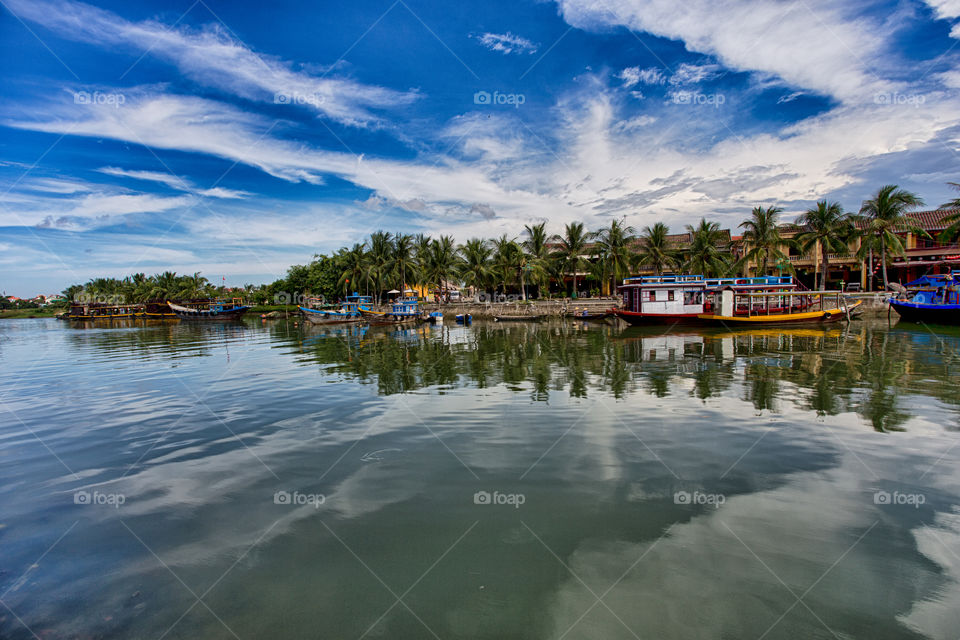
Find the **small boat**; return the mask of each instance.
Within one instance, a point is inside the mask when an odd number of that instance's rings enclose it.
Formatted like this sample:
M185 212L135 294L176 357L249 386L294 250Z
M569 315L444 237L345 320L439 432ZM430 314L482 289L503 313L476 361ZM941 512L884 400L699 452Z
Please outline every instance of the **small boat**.
M219 321L227 321L239 319L251 306L243 305L239 299L234 299L230 302L214 301L204 305L189 307L167 302L170 309L182 320Z
M405 323L413 323L422 321L426 319L420 309L418 298L409 297L396 300L392 305L390 310L372 316L365 313L371 325L389 325Z
M352 295L348 295L337 310L321 309L314 309L300 306L299 309L306 319L313 324L323 325L328 324L339 324L360 322L366 314L362 313L363 305L372 304L372 298L368 296L360 296L356 292Z
M538 322L542 319L543 315L515 315L504 314L495 316L494 317L494 322Z
M428 313L428 322L434 325L441 325L443 322L443 316L442 312L436 311Z
M472 314L456 314L455 319L456 323L461 324L472 324Z
M602 321L611 315L611 312L591 313L586 310L581 311L566 312L565 317L578 320L591 321Z
M909 322L949 325L960 325L960 270L948 274L924 276L905 285L907 292L889 300L890 307L898 313L902 320Z

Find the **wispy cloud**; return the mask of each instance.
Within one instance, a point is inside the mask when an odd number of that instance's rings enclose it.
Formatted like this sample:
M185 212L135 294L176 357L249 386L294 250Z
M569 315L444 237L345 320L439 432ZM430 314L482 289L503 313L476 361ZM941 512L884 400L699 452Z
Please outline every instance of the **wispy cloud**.
M528 39L508 32L503 34L497 34L488 32L476 37L482 45L491 50L505 54L517 53L518 54L532 54L536 52L539 46Z
M875 92L882 89L865 61L878 57L882 51L892 57L896 52L883 50L887 45L884 38L877 38L878 28L852 8L827 0L810 0L800 3L759 0L725 1L718 5L714 0L688 0L678 3L673 0L558 0L561 14L570 25L585 29L606 29L614 25L682 41L688 50L715 56L725 68L741 71L756 71L775 75L788 84L845 100L856 102L870 101Z
M661 69L653 67L641 69L637 66L625 68L616 76L623 81L623 86L629 88L641 83L648 85L658 85L666 83L666 79Z
M103 47L123 47L168 61L194 81L253 101L270 102L313 110L340 123L357 126L368 126L379 121L373 109L391 109L408 104L417 99L417 93L364 84L348 78L322 76L294 70L289 62L256 52L234 38L216 23L201 30L174 27L155 21L130 22L111 12L85 4L66 0L7 0L5 5L20 18L38 23L64 37Z
M117 177L123 177L160 183L176 190L197 194L203 196L216 198L233 199L245 198L254 195L246 191L229 189L221 187L216 187L209 189L200 189L185 179L169 173L141 170L127 170L115 167L105 167L97 170L101 173Z

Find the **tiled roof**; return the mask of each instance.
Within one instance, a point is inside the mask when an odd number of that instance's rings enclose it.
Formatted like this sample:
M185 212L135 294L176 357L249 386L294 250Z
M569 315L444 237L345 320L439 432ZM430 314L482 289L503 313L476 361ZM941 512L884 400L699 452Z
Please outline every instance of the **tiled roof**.
M909 212L904 215L915 220L915 224L926 231L941 231L949 225L942 220L951 215L960 214L960 209L938 209L936 210L913 212ZM792 223L787 223L779 226L779 230L783 233L798 232L802 231L805 227ZM860 229L866 227L865 222L858 221L854 224ZM905 227L896 230L903 232L908 231Z

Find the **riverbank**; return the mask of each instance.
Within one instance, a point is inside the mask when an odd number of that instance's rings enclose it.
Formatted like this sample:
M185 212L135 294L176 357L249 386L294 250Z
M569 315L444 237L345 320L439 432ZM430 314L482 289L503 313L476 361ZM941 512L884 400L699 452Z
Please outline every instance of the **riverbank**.
M52 309L42 308L36 308L32 309L10 309L0 310L0 319L48 318L54 317L65 309L59 308Z

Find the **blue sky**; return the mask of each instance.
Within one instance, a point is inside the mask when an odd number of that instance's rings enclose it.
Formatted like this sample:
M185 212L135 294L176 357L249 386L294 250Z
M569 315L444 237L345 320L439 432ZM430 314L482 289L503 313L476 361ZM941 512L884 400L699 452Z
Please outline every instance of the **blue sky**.
M755 205L778 205L795 215L822 197L840 201L850 211L880 185L894 182L917 192L933 207L956 195L944 184L960 178L960 0L837 3L817 0L580 0L455 3L406 0L346 3L177 1L84 3L61 0L0 0L0 286L10 295L49 293L95 276L176 270L234 284L271 281L290 265L361 240L373 230L453 234L458 240L520 233L524 224L546 221L551 232L576 219L595 229L621 217L638 229L661 219L676 230L704 216L735 227Z

